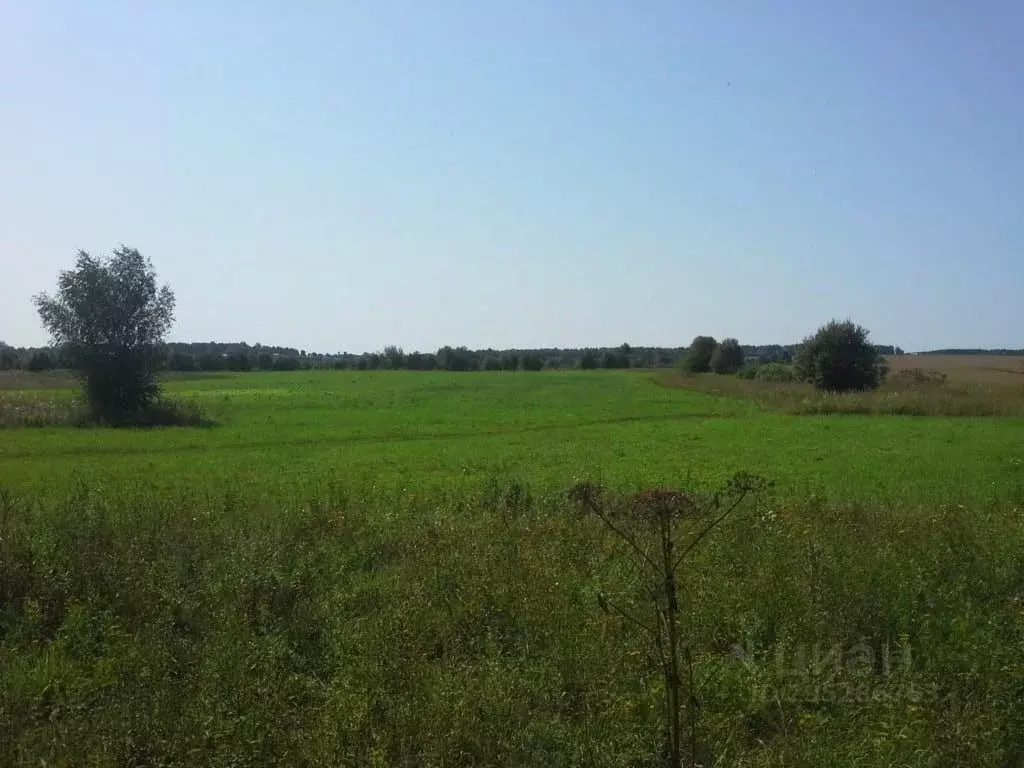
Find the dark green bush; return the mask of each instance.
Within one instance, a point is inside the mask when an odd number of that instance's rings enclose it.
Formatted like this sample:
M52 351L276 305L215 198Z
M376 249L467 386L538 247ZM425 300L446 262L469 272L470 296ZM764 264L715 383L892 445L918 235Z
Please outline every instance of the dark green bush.
M714 349L709 364L712 371L717 374L733 374L741 369L746 359L743 350L736 338L726 338Z
M761 366L759 365L749 365L738 371L736 375L738 379L749 380L755 380L757 373Z
M779 363L770 363L756 367L753 378L759 381L779 383L790 383L795 381L796 377L792 367Z
M831 392L859 391L876 389L884 379L887 369L884 358L868 340L869 331L849 320L844 321L832 320L805 340L795 359L795 371L798 378L811 383L818 389Z
M121 414L115 412L106 414L99 423L104 426L124 427L122 426L139 427L196 426L211 426L213 422L206 417L200 405L195 402L174 400L167 398L161 398L140 410Z
M684 372L691 373L704 373L711 371L711 360L718 343L713 337L705 336L697 336L693 340L688 350L681 361L681 367Z

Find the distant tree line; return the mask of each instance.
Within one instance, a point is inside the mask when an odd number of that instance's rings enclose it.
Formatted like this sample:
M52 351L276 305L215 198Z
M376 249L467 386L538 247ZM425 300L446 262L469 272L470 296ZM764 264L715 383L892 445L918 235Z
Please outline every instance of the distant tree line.
M689 351L686 347L635 347L628 344L600 348L479 349L445 346L433 352L406 352L399 346L386 346L382 351L362 353L318 353L295 348L238 342L212 342L174 343L166 344L165 369L179 372L254 371L290 371L310 369L369 370L532 371L548 369L585 369L670 368L679 364ZM44 371L67 368L68 363L56 348L15 348L0 341L0 370ZM744 364L791 363L800 345L739 345ZM938 350L922 354L1024 354L1024 350ZM903 354L903 349L889 345L875 345L878 352L886 355ZM732 352L731 345L722 352Z
M35 348L15 348L0 341L0 371L15 370L21 370L39 372L69 367L60 350L49 347Z
M219 371L327 369L348 370L436 370L459 371L538 371L546 369L643 368L668 367L675 365L681 352L679 348L635 347L625 344L612 348L572 349L547 348L543 349L470 349L465 346L444 346L433 352L406 352L400 347L391 345L378 352L357 353L314 353L296 349L236 343L221 344L212 342L200 344L173 343L168 345L168 369L179 371Z

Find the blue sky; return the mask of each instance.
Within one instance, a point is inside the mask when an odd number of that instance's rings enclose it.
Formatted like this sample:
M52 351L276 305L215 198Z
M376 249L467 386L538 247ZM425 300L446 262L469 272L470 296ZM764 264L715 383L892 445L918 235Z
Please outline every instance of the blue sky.
M145 2L0 2L0 339L18 345L45 341L30 296L52 288L79 248L101 255L122 242L142 250L178 295L175 340L243 340L325 351L472 346L684 345L698 332L757 343L794 342L831 317L851 317L870 329L875 341L919 349L941 346L1024 346L1024 257L1024 5L1018 2L904 1L638 2L519 0L515 2Z

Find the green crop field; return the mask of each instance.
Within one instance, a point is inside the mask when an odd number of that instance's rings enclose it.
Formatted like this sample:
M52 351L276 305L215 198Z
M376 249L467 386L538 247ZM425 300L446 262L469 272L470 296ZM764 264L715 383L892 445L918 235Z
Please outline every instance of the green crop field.
M199 404L211 426L138 429L21 426L0 429L0 765L662 766L665 684L642 624L655 620L628 547L564 493L579 480L600 482L608 504L645 535L634 492L662 485L709 492L742 470L770 480L680 566L681 632L687 661L687 760L701 766L1017 766L1024 757L1024 418L789 413L802 393L790 386L781 408L703 378L691 387L642 371L495 373L305 371L185 377L166 382L171 397ZM0 380L0 408L10 416L54 408L74 395L60 375Z
M237 374L170 382L170 393L196 401L219 422L214 428L137 430L27 429L6 431L0 444L0 476L7 487L40 495L61 494L78 484L112 486L137 484L237 491L269 499L326 486L364 487L368 485L416 490L479 484L495 477L511 477L549 491L567 488L576 478L598 479L625 489L664 484L706 486L742 469L774 479L782 492L823 494L833 499L993 499L1015 494L1024 486L1024 419L826 416L800 417L762 412L749 401L661 386L648 372L451 373L314 371L297 373ZM35 394L49 399L61 390L45 389Z

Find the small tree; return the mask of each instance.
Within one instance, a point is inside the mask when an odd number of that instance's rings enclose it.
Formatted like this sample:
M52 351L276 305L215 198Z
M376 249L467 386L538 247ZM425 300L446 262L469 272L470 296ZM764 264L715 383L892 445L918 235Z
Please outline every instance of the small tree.
M10 370L18 366L18 356L15 350L6 344L0 343L0 370Z
M213 372L223 370L225 366L225 361L222 356L212 351L207 351L199 356L196 362L199 369L205 372Z
M693 340L682 362L683 369L690 373L704 373L711 370L711 359L718 344L713 337L705 336L697 336Z
M628 356L620 352L609 351L605 353L603 361L603 367L609 369L630 368L630 360Z
M50 370L54 367L53 361L49 353L44 348L33 352L28 361L26 369L31 372L42 372Z
M164 358L163 345L166 334L173 322L174 296L168 286L158 287L152 264L135 249L120 246L109 259L95 259L83 250L79 252L74 269L60 272L56 296L40 294L33 298L42 321L66 360L83 382L85 396L94 416L102 419L117 418L139 412L156 401L160 393L158 371Z
M596 369L598 366L598 361L596 353L592 350L587 349L580 358L579 366L581 369L588 370Z
M717 374L734 374L744 365L745 357L742 347L735 338L726 338L715 348L710 361L711 370Z
M437 365L441 370L458 371L470 371L475 369L475 362L473 353L466 347L462 346L453 349L450 345L446 345L438 350L436 354Z
M544 360L540 355L533 353L526 353L522 359L522 369L525 371L541 371L544 367Z
M176 371L190 372L195 370L196 366L195 358L190 352L179 350L175 350L170 355L168 362L168 366L169 370Z
M252 356L247 349L241 348L232 351L228 353L224 361L225 366L229 371L244 372L251 371L253 366Z
M880 385L889 369L884 358L868 340L869 331L849 320L844 321L832 320L813 335L805 339L795 358L794 365L797 378L811 383L818 389L833 392L841 392L874 389Z
M433 370L436 366L436 362L434 356L428 353L413 352L408 355L406 359L406 365L411 370Z
M405 361L406 357L402 348L396 345L387 345L383 351L383 356L388 362L388 367L393 370L397 370L405 367Z

